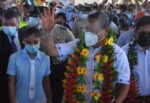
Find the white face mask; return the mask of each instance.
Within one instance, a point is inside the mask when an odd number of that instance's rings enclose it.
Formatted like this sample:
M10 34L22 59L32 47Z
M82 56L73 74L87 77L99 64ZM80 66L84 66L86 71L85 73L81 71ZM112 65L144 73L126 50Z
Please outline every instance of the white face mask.
M116 10L116 13L119 14L122 12L120 10Z
M85 43L87 47L90 47L96 45L98 42L98 36L95 34L90 32L86 32L85 35Z

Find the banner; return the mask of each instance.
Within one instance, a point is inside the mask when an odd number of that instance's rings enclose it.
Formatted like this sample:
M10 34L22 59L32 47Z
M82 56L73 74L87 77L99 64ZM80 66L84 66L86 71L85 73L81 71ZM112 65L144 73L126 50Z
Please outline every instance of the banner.
M44 0L22 0L24 1L28 4L31 5L40 6L46 1Z
M40 6L46 1L44 0L34 0L34 5L39 6Z

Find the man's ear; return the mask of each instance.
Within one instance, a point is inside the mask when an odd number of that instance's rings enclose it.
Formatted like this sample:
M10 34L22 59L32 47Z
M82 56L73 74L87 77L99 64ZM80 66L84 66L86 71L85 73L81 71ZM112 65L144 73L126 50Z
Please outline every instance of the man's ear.
M26 42L22 41L23 44L26 44L24 43Z
M108 32L108 28L107 28L103 30L104 35L106 36L107 32Z
M104 29L105 31L106 34L109 30L109 28L106 28Z
M137 41L139 35L139 31L135 31L137 32L134 32L134 36Z
M17 29L21 28L20 27L20 23L21 22L17 21Z

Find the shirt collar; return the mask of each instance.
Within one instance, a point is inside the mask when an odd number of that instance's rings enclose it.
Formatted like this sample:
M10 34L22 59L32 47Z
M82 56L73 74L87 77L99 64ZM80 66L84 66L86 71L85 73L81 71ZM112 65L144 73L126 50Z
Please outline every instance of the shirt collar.
M138 44L137 43L136 47L138 50L143 51L142 47ZM150 47L145 51L149 51L150 53Z
M25 59L30 60L29 54L28 56L26 49L25 51L25 49L21 50L23 51L22 54L22 58ZM39 62L42 58L41 53L40 55L40 51L38 51L36 55L35 60L39 60Z
M14 36L17 38L18 38L18 30Z
M101 50L102 46L101 46L97 48L89 47L89 50L93 52L93 50L96 54L97 53Z
M18 30L15 35L13 36L18 39ZM11 38L11 36L8 36L8 38Z

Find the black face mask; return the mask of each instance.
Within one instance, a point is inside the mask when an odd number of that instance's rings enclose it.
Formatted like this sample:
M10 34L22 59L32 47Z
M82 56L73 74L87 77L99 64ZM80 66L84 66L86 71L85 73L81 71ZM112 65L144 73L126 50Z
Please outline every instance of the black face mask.
M138 41L138 43L141 47L145 47L150 46L150 33L142 32L140 32L138 38L137 43Z

